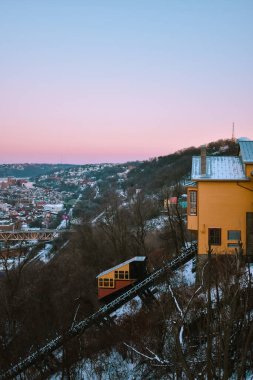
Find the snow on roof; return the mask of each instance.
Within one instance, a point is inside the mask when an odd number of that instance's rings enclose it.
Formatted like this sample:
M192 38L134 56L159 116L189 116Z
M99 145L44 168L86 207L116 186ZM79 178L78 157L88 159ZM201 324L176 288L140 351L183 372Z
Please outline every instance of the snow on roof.
M118 269L123 266L128 264L134 261L145 261L146 257L147 256L137 256L135 257L130 259L107 270L99 274L96 278L98 278L106 274L110 273L110 272Z
M186 188L191 187L196 187L196 185L197 187L196 182L192 181L188 180L190 181L185 182L185 187L188 187Z
M237 139L238 144L240 141L249 141L251 140L247 137L241 137Z
M240 157L226 156L206 156L206 174L201 176L201 157L195 155L192 159L192 168L191 179L194 180L247 180L247 177L245 175L243 166Z
M253 141L251 141L239 140L240 152L242 159L244 163L253 163Z

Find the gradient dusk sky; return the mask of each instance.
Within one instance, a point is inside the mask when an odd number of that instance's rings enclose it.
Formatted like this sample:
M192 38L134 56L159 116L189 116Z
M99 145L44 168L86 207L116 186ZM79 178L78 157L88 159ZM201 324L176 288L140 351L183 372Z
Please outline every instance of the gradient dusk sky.
M235 122L235 136L253 137L253 0L39 0L0 0L0 163L27 162L57 162L72 163L121 162L169 154L179 149L199 145L222 138L230 138L232 134L232 123Z

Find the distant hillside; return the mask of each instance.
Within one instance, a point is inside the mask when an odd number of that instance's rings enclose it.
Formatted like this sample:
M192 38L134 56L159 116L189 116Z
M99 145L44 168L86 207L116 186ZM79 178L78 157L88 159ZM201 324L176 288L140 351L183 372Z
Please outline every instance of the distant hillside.
M169 186L185 178L190 178L192 156L200 154L200 147L190 147L166 156L157 157L151 160L145 161L129 172L127 182L127 187L134 187L144 189L148 192L158 192L165 186ZM207 146L207 154L210 155L216 154L223 155L236 155L238 152L238 145L234 142L230 140L217 140L219 141L209 143Z
M33 178L44 174L48 174L57 170L65 169L70 168L75 166L76 165L64 164L4 164L0 165L0 178L12 176L19 178Z
M134 168L129 171L126 182L124 186L126 188L132 187L145 189L146 192L157 192L165 186L168 186L184 178L189 177L191 168L191 156L200 154L200 147L190 147L166 156L160 156L153 159L142 162L129 162L124 164L100 165L94 165L94 168L90 167L90 173L86 173L87 177L93 176L96 180L105 181L107 184L116 180L117 174L132 166ZM19 178L25 178L23 177L33 178L48 174L62 170L67 170L76 167L80 167L80 165L62 164L4 164L0 166L0 178L4 177L13 176ZM238 146L230 140L218 140L207 145L207 154L233 155L238 153Z

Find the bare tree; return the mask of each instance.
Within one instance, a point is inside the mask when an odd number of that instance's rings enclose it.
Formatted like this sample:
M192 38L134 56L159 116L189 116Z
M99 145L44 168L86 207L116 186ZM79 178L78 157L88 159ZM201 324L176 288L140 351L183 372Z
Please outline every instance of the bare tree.
M237 258L229 256L220 257L212 256L210 250L208 259L202 267L200 284L188 290L182 287L173 288L170 284L168 288L168 295L161 298L159 302L163 311L161 315L158 308L156 312L164 321L165 332L160 337L162 343L162 350L158 350L158 346L153 344L151 348L143 343L137 344L129 343L129 350L135 350L135 354L142 360L146 356L145 365L148 365L153 376L161 378L167 374L168 378L183 379L219 379L228 380L233 376L239 379L244 379L248 370L253 368L253 361L252 357L253 343L252 311L253 307L251 281L247 266L243 264L238 265ZM147 349L151 350L153 354L151 356ZM159 360L162 367L158 366Z
M180 183L176 183L173 187L169 188L165 188L163 192L163 198L165 199L166 205L165 204L168 220L169 234L173 242L175 249L176 253L179 254L180 248L185 245L186 239L186 227L183 215L183 210L179 202L180 197L183 193L183 189ZM173 203L169 201L171 197L176 197L177 201Z

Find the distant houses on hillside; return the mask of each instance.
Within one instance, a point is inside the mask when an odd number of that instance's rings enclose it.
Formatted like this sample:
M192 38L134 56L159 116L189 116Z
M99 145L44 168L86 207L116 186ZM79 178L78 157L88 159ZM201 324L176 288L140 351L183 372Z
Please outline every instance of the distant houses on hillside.
M164 211L167 211L168 207L172 208L173 207L178 207L182 210L186 210L187 208L187 202L186 195L184 194L180 197L173 197L165 198L164 201Z

